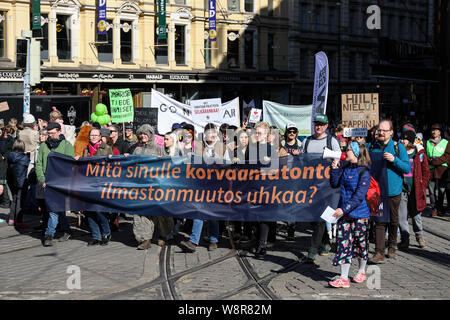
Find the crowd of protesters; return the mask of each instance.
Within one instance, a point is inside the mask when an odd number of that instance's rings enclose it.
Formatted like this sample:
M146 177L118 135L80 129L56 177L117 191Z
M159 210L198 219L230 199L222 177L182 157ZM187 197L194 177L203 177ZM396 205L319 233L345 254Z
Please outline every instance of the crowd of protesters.
M301 137L295 123L288 123L282 128L271 126L266 122L251 123L245 122L239 127L224 124L219 127L212 123L206 124L202 133L197 132L192 124L174 123L170 132L160 133L164 138L164 147L155 142L155 128L148 124L141 125L134 133L132 124L101 125L85 121L79 129L64 123L62 115L55 107L50 114L48 121L26 114L20 125L15 118L0 128L0 206L11 208L8 218L0 222L19 228L29 228L23 221L23 214L32 212L42 214L41 225L35 228L43 232L43 246L53 246L57 227L62 233L59 242L70 240L72 233L65 212L49 212L46 207L44 193L47 158L50 152L57 152L78 159L83 157L120 155L181 156L201 155L205 158L220 158L233 163L243 163L255 157L259 161L268 160L259 158L262 153L268 158L275 156L279 158L298 157L303 153L323 153L324 148L346 153L346 161L335 160L330 164L330 186L341 189L341 199L333 216L340 218L336 225L320 221L311 223L312 231L311 242L305 262L315 264L318 255L328 255L331 250L331 242L335 237L336 253L332 263L341 267L341 274L329 282L332 287L350 287L349 272L352 259L357 258L360 266L352 281L361 282L366 280L365 270L367 262L378 264L385 262L385 258L395 258L398 249L408 249L410 242L410 231L408 217L412 218L413 232L420 247L425 248L421 216L427 205L427 192L433 217L447 214L450 192L450 178L448 167L450 156L450 127L445 129L439 124L434 124L426 131L409 122L398 128L389 120L382 120L376 127L369 129L367 137L344 137L342 124L332 129L326 114L315 114L312 136ZM176 243L188 253L196 252L205 222L208 226L209 251L217 249L221 236L221 230L228 231L231 238L250 245L256 259L265 259L266 253L276 242L277 222L232 222L224 228L224 223L216 220L204 221L200 219L176 219L169 217L147 216L134 214L133 219L133 233L139 251L151 247L155 231L158 236L157 244L161 246L178 237L181 228L190 235ZM388 223L370 223L371 214L365 199L371 180L370 170L371 164L370 152L382 152L387 165L390 218ZM78 212L82 216L91 234L88 246L107 245L112 235L119 227L119 213L97 212ZM296 223L286 223L288 241L295 240ZM375 255L369 260L369 238L375 243ZM400 229L400 243L396 237ZM443 207L447 196L447 208ZM388 234L386 252L386 229Z

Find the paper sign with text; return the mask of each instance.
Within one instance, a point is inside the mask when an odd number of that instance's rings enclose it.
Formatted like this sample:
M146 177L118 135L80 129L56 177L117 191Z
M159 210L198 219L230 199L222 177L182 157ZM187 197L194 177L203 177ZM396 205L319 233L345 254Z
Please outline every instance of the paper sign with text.
M109 92L110 99L111 119L112 123L134 122L134 117L133 98L130 89L110 89Z
M379 98L378 93L359 93L355 94L341 94L342 102L342 126L350 128L365 128L369 129L375 126L379 123Z
M367 128L344 128L344 131L343 136L346 137L366 137L368 132Z
M260 121L261 117L262 110L260 109L252 108L250 112L249 122L252 123L256 123Z

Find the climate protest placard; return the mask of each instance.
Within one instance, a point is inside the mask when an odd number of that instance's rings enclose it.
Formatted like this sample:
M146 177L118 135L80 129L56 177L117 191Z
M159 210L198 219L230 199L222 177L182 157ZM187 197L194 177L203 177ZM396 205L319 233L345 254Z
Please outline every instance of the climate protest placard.
M363 128L369 129L375 126L379 123L379 104L378 93L365 93L359 94L342 94L342 124L344 127Z
M283 130L288 123L295 123L298 129L299 135L307 136L311 135L311 127L312 105L285 105L269 101L263 100L263 117L264 121L267 121L270 125L274 125Z
M134 118L133 98L130 89L110 89L109 91L111 114L111 122L114 123L133 122Z

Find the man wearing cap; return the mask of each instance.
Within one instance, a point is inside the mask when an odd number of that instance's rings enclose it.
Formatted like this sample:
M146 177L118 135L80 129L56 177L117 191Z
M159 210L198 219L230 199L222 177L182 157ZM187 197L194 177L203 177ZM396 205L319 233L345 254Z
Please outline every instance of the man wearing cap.
M317 113L314 118L314 134L306 139L303 144L303 153L316 153L323 154L324 147L326 147L334 151L341 151L339 142L336 137L329 135L326 131L328 128L328 119L325 114ZM312 222L313 232L311 241L311 245L306 262L309 263L314 263L318 252L321 255L328 255L331 248L328 235L325 231L326 227L326 223L323 221Z
M130 146L136 143L138 140L137 136L133 133L133 126L131 123L127 123L126 125L125 123L125 141L129 143L127 144Z
M57 152L71 157L75 157L74 147L71 143L64 139L64 136L60 136L61 132L61 127L59 123L55 122L49 122L48 127L47 125L48 139L40 145L38 152L35 168L35 170L38 182L44 189L46 188L45 177L47 166L47 159L50 152ZM60 212L49 212L49 218L44 238L44 246L51 246L53 245L52 241L54 237L56 227L59 222L64 233L60 240L60 241L64 241L69 239L71 234L65 211Z
M298 130L295 124L294 123L290 123L286 126L286 130L284 134L284 139L282 142L282 146L285 150L288 153L294 156L299 155L301 152L302 148L302 144L300 140L298 138Z
M431 138L426 143L426 152L431 172L431 179L428 186L428 190L430 195L430 204L433 211L431 216L444 215L443 201L444 199L444 194L446 187L448 175L448 166L450 158L450 145L447 140L442 138L442 128L440 124L433 124L431 127ZM437 195L437 202L436 199L436 193Z
M34 116L30 114L24 114L23 123L24 130L19 130L18 134L18 138L23 141L24 141L25 145L25 153L29 153L32 160L34 157L34 152L39 144L39 136L38 127Z

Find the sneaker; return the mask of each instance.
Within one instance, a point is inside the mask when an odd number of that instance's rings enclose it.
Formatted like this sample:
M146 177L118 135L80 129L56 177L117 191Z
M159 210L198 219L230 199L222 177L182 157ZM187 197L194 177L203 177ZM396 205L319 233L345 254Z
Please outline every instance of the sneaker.
M53 245L52 241L53 239L54 238L50 235L45 235L44 244L45 247L48 247Z
M389 248L388 251L387 258L390 258L395 259L397 255L396 250L395 248Z
M218 247L217 243L210 243L209 248L208 246L208 251L213 251L217 249Z
M188 252L192 253L196 251L196 247L198 246L190 241L182 241L181 240L180 245L186 252Z
M350 286L350 282L348 278L346 279L344 279L340 276L338 276L334 278L329 283L329 285L336 288L349 288Z
M14 224L14 220L10 220L12 219L8 220L8 226L13 226Z
M137 248L139 250L143 250L147 249L151 247L151 240L149 239L150 240L146 240L141 243Z
M61 242L63 242L69 240L69 239L71 236L71 234L67 232L64 232L63 236L60 237L58 241Z
M360 283L364 282L366 279L366 273L363 271L358 271L358 272L355 277L352 278L353 282Z
M265 258L266 254L266 248L264 247L258 247L255 251L255 257L256 259L263 260Z
M426 242L424 240L422 235L420 235L416 237L416 239L418 243L420 248L425 248L426 246Z
M93 246L100 245L101 241L96 239L92 239L92 240L88 242L87 246Z
M371 260L370 258L369 262L372 264L380 264L385 263L385 261L384 254L383 254L379 252L377 252Z
M326 233L328 233L329 240L332 241L333 239L333 232L334 231L330 230Z
M435 209L432 213L432 217L434 217L438 216L438 211Z
M111 235L107 235L109 236L103 236L101 241L100 245L104 246L108 244L111 238Z

